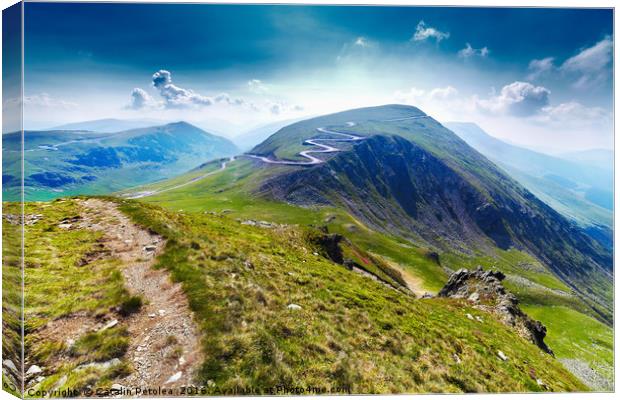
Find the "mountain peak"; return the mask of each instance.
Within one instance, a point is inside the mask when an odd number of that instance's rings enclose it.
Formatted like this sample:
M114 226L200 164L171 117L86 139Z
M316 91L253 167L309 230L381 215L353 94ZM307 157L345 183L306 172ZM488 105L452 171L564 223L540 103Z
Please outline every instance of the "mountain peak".
M183 128L186 127L188 128L201 129L191 124L185 121L176 121L178 122L174 122L164 125L166 126Z

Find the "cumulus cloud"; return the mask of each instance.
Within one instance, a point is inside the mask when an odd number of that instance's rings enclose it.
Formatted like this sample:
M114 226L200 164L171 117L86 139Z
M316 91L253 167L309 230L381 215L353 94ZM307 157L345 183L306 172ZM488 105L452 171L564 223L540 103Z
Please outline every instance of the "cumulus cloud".
M528 70L529 72L527 78L529 80L535 80L541 77L554 70L554 57L547 57L542 59L535 59L531 61L528 66Z
M180 88L172 83L171 73L166 70L161 70L152 75L152 84L158 91L164 102L164 106L167 108L186 108L194 106L209 106L215 102L212 98L198 94L189 89Z
M139 110L147 107L153 104L153 100L151 96L147 92L140 88L134 88L130 95L130 102L127 106L128 109Z
M470 43L466 43L466 47L462 49L458 52L458 56L462 58L469 58L474 56L478 56L483 58L488 56L490 52L487 46L477 49L472 47Z
M252 105L241 98L234 98L226 93L221 93L213 97L205 96L195 92L190 89L181 88L173 83L171 73L166 70L159 70L152 75L152 86L156 89L162 100L156 101L144 90L140 88L134 88L131 92L130 97L130 101L126 108L135 110L147 108L181 109L186 108L200 108L209 106L220 103L235 106Z
M490 97L489 99L475 99L477 108L483 111L496 114L504 114L516 116L530 116L536 114L549 105L549 96L551 92L547 88L540 86L535 86L527 82L516 81L503 87L499 95Z
M192 90L176 86L173 82L171 73L166 70L160 70L152 75L152 84L161 98L160 102L155 100L144 90L140 88L135 88L131 91L129 104L124 108L133 110L148 109L189 109L198 110L208 106L220 105L236 107L242 107L258 112L266 112L276 115L304 110L302 106L289 103L285 101L274 101L266 99L256 102L242 98L234 97L225 92L212 96L207 96L197 93ZM263 82L258 79L252 79L247 82L249 90L260 95L268 91Z
M574 84L575 87L586 88L606 80L611 72L612 53L613 49L613 43L610 37L606 37L591 47L582 50L576 55L568 59L560 66L560 70L568 74L573 74L578 77Z
M449 38L450 35L449 32L443 32L433 27L427 26L425 22L422 19L418 24L415 32L411 40L414 41L424 41L428 39L435 39L436 42Z

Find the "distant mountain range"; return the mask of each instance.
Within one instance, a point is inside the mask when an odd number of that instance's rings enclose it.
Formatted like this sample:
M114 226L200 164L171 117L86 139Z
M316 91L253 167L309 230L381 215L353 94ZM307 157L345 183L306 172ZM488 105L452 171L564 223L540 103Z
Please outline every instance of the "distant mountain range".
M191 169L208 160L234 155L239 151L235 145L227 139L213 135L185 122L178 122L160 126L132 129L113 133L73 130L25 131L24 165L25 171L25 200L45 200L72 194L100 194L112 192L129 187L169 178ZM20 155L21 134L16 133L3 135L3 200L19 200ZM115 129L126 123L116 124L113 119L73 125L92 128Z
M608 228L612 228L613 192L613 153L605 151L590 151L566 154L561 157L555 157L506 143L488 134L474 123L453 123L444 124L474 148L501 167L537 196L566 216L585 226L602 226Z
M79 122L65 124L51 128L48 130L56 131L75 130L99 132L100 133L110 133L123 131L133 129L155 126L164 125L166 122L154 119L115 119L110 118L106 119L103 119Z
M605 170L613 169L614 163L614 154L613 150L601 149L591 149L593 150L588 150L565 153L559 154L559 157L583 164L593 166Z

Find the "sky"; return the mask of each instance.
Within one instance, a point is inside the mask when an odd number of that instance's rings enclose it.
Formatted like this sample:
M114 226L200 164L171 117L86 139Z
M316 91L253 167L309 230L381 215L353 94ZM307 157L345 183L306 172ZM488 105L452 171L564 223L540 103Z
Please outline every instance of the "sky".
M594 9L312 6L255 6L160 4L61 4L25 3L25 128L42 129L70 122L103 118L183 120L232 137L261 124L329 113L357 107L396 103L413 104L440 121L468 121L477 123L490 134L510 142L551 152L613 147L613 88L612 84L613 20L612 10Z

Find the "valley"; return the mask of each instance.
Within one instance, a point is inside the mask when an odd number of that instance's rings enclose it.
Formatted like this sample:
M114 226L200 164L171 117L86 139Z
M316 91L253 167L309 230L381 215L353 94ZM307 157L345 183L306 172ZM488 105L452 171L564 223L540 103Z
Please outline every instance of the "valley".
M24 192L26 201L48 200L60 197L81 194L105 194L123 189L172 177L185 172L206 161L235 154L239 151L233 143L224 138L213 135L185 122L179 122L158 126L139 128L116 132L99 132L74 130L24 131L24 169L27 173L24 177ZM21 139L21 133L10 133L3 136L3 199L11 201L19 200L19 182Z

